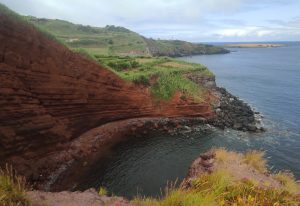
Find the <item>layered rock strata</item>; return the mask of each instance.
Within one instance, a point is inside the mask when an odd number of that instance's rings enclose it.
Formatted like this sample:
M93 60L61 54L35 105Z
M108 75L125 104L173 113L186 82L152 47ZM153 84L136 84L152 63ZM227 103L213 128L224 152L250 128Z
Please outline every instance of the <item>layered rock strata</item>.
M7 162L14 165L14 167L27 176L35 175L33 171L42 171L56 162L61 162L57 158L60 153L64 154L76 139L89 130L113 121L145 117L186 117L190 116L211 118L214 114L208 101L200 104L191 102L182 102L179 98L175 98L168 102L156 103L152 98L147 88L142 88L121 79L112 72L71 51L64 46L54 41L49 37L36 30L35 27L13 16L7 16L1 12L0 17L0 101L1 108L0 113L0 158L2 166ZM61 155L67 157L72 156L72 154ZM46 158L47 162L39 163ZM68 160L73 158L65 158Z

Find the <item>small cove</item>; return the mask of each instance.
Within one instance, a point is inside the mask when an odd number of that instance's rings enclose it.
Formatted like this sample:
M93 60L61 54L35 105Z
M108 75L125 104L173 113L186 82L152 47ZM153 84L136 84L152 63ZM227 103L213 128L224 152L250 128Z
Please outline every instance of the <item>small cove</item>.
M300 43L290 43L287 47L262 49L233 49L237 51L224 55L198 56L180 58L184 60L204 64L216 74L218 85L224 87L233 94L248 102L265 116L264 121L268 131L260 134L252 134L228 130L212 129L209 133L204 133L196 129L183 131L172 135L170 134L154 133L132 138L115 146L106 159L95 163L77 184L77 189L83 190L92 187L98 188L103 185L111 193L132 198L138 194L156 197L160 195L168 181L181 181L193 160L201 153L213 147L222 147L238 151L245 151L251 149L264 150L268 159L270 168L274 170L291 170L299 180L300 176L300 162L299 158L300 140L299 116L300 112L299 108L300 96L299 87L300 77L299 63Z

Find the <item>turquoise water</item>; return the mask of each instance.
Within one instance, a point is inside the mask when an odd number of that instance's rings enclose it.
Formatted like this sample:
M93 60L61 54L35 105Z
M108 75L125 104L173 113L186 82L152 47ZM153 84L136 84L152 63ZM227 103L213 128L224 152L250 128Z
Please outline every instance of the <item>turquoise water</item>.
M116 146L106 161L97 162L89 172L82 177L83 182L78 182L78 188L83 189L94 187L104 186L112 193L125 196L130 198L138 194L149 196L159 196L168 181L179 181L186 175L189 165L199 154L213 147L225 147L232 150L243 151L254 149L264 150L269 163L269 167L273 170L291 170L299 180L300 178L300 43L289 43L287 47L278 48L244 49L233 49L233 53L222 55L198 56L179 58L187 61L201 63L207 66L216 74L218 85L224 87L233 94L243 99L264 115L264 123L268 131L261 134L251 134L229 130L221 130L215 129L207 134L196 130L183 132L174 135L166 134L153 134L149 136L135 137Z

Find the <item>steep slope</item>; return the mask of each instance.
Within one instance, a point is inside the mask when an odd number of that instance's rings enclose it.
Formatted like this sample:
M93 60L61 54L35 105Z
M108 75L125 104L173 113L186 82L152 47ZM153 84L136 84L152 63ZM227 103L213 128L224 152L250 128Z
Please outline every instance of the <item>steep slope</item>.
M173 56L171 57L202 54L217 54L228 53L229 51L221 47L203 44L197 44L183 41L173 40L157 40L145 38L137 33L122 27L110 26L102 27L104 28L80 25L65 21L56 19L55 20L49 19L41 19L33 17L26 17L26 19L42 29L50 32L71 48L79 48L79 47L87 49L91 52L99 54L120 55L141 55L164 56Z
M204 103L198 104L192 102L186 103L181 103L180 98L176 96L171 101L162 103L153 102L147 89L138 87L121 79L110 71L74 53L67 48L41 34L34 26L22 21L16 16L6 14L0 10L0 103L1 107L0 116L0 155L1 165L6 162L13 163L19 168L23 167L30 174L30 169L41 170L34 163L43 157L56 154L65 149L62 145L71 141L91 129L112 121L143 117L169 117L192 116L209 117L213 115L209 101L209 97ZM46 163L42 162L40 166L44 168Z

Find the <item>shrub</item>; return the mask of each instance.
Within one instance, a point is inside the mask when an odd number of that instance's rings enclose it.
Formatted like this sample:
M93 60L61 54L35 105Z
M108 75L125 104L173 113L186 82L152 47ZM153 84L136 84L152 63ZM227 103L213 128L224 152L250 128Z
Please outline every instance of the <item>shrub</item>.
M149 78L144 75L141 75L136 77L133 79L133 82L136 84L143 84L141 85L149 86L150 84Z
M109 39L108 42L108 44L113 45L114 43L112 39Z
M133 61L130 61L132 68L136 68L140 66L140 64L135 60L131 60Z

